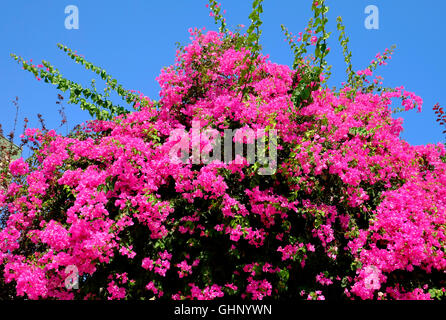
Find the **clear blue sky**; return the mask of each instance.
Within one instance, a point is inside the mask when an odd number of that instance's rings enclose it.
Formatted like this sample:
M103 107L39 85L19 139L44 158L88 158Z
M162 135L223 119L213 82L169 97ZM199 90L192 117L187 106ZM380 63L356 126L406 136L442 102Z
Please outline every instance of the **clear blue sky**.
M18 0L2 2L0 6L0 103L2 110L0 121L6 134L12 129L14 110L11 100L16 96L20 98L19 131L24 117L30 118L30 127L38 127L37 112L43 115L49 128L59 128L60 119L55 102L58 91L53 85L36 81L32 75L24 71L9 55L13 52L36 63L43 59L52 63L68 78L88 85L94 75L73 62L58 49L56 43L62 43L84 55L87 59L104 68L127 88L139 90L153 99L158 99L159 86L155 79L163 67L173 64L177 41L185 45L189 40L188 27L216 29L206 7L207 0L175 1L130 0L125 2L94 0ZM436 102L446 106L446 90L444 54L446 47L444 40L446 2L429 0L422 1L408 0L327 0L330 21L329 28L333 33L330 42L331 52L328 59L333 66L333 75L330 85L337 85L344 80L345 66L337 40L336 17L342 15L353 54L353 64L356 70L365 68L376 53L396 43L397 49L389 65L377 70L384 78L384 86L403 86L424 98L424 107L421 113L414 111L394 115L405 119L403 138L415 145L441 142L445 140L441 127L436 123L432 107ZM265 0L264 5L262 45L264 54L269 54L273 62L291 65L292 57L279 25L284 24L294 33L303 30L310 16L310 0ZM229 26L240 24L249 25L248 15L251 9L251 0L222 0ZM379 30L368 30L364 27L365 7L371 4L379 8ZM67 5L76 5L79 10L79 30L66 30L64 24L66 16L64 10ZM73 105L65 105L70 127L89 119L88 113ZM57 130L62 133L67 131L63 128Z

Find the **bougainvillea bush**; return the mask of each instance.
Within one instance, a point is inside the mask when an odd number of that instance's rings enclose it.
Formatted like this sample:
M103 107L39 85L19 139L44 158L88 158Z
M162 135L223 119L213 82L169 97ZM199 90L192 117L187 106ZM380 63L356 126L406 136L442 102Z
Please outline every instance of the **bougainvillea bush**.
M412 146L401 138L402 120L393 118L392 106L399 103L402 110L421 108L422 100L402 87L384 88L372 73L390 57L392 49L379 54L366 69L353 72L342 20L338 20L339 37L346 57L348 80L338 89L329 89L326 85L330 70L325 61L328 34L325 29L327 8L322 0L311 4L314 15L305 31L295 36L283 28L296 58L292 67L273 63L259 49L261 1L255 0L250 17L252 21L246 32L228 30L219 4L210 0L211 15L220 26L219 31L191 30L192 42L177 51L176 63L162 71L158 79L161 89L159 102L125 89L105 72L65 47L60 46L70 57L106 80L108 88L115 91L134 107L131 112L115 105L102 95L67 80L47 62L37 66L16 57L24 69L70 93L70 99L97 117L64 137L53 130L27 129L22 137L34 145L34 154L28 159L14 160L2 174L0 196L2 223L0 234L0 296L4 299L222 299L231 297L250 300L287 299L341 300L358 299L444 299L446 265L446 151L444 145ZM192 155L185 161L172 161L172 150L181 140L171 132L188 132L197 122L200 129L212 129L220 134L226 129L277 130L277 157L272 174L261 174L262 163L250 163L242 156L199 163L190 160L196 148L214 148L200 134L186 146ZM234 140L249 145L254 141L235 135ZM272 152L271 145L264 143L265 153ZM262 139L266 142L272 138L266 135Z

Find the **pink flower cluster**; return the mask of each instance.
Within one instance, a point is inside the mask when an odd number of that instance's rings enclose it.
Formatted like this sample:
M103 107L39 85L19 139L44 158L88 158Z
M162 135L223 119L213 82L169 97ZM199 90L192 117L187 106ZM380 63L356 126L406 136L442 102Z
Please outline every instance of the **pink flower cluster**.
M59 136L54 131L26 130L26 137L41 144L31 161L20 159L10 163L9 171L14 176L7 189L0 191L0 208L7 219L0 232L0 261L2 282L15 284L16 294L30 299L49 298L68 299L105 296L109 299L125 299L141 293L179 299L216 299L232 294L259 300L278 294L286 281L292 281L306 271L305 286L313 286L306 298L324 300L323 288L340 284L340 279L348 279L345 297L352 298L430 299L424 287L429 281L429 273L446 271L445 245L446 241L446 151L444 145L411 146L400 137L402 120L391 117L391 98L403 97L403 108L421 107L422 99L401 88L379 94L357 92L352 96L350 87L335 91L320 88L312 92L311 101L295 106L292 95L304 71L273 63L262 55L253 58L249 48L237 48L237 35L194 31L192 43L178 51L175 65L164 69L158 78L161 100L155 103L146 98L147 106L109 121L90 121L77 135ZM190 129L194 120L200 124L200 129L211 128L220 131L229 128L278 129L278 171L269 178L258 174L258 167L217 161L204 165L171 161L169 154L176 141L169 136L176 129ZM82 281L97 284L97 288L80 284L79 292L64 287L66 266L75 266ZM245 76L250 64L255 65L244 90L239 90L239 78ZM395 274L405 271L410 273L401 284ZM309 265L322 265L324 270L309 270ZM173 278L179 287L169 288ZM420 277L410 278L414 269ZM368 69L357 74L371 75ZM251 256L259 260L247 264Z

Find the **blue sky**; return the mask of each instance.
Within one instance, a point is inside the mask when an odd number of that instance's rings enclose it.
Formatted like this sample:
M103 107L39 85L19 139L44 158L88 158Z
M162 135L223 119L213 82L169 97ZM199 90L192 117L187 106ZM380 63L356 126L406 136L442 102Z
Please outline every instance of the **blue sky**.
M25 116L30 119L29 127L38 127L37 112L42 114L48 127L65 134L66 128L59 128L60 118L56 101L58 90L52 85L36 81L32 75L24 71L10 56L11 52L37 63L43 59L56 66L66 78L88 85L95 75L73 62L58 49L56 44L61 43L75 50L97 65L104 68L128 89L139 90L153 99L158 99L159 86L155 79L162 68L174 62L176 42L187 44L189 40L188 27L216 29L206 7L207 0L175 1L128 0L124 5L119 1L55 0L17 0L0 3L0 103L2 114L0 119L6 135L12 128L15 110L11 102L18 95L20 104L19 133ZM421 2L412 0L326 0L329 7L329 28L333 33L329 43L331 50L328 60L333 66L333 75L329 85L339 85L345 78L345 65L337 40L336 17L342 15L350 41L350 48L353 53L353 65L356 70L365 68L375 55L395 43L398 48L389 64L377 70L378 74L384 77L384 86L403 86L423 98L425 104L421 113L413 111L394 115L404 118L404 130L402 137L414 145L443 142L445 137L440 126L436 123L432 107L436 102L446 106L446 66L444 62L444 13L446 9L446 2L429 0ZM309 0L264 0L262 45L264 54L268 54L273 62L291 65L292 56L280 28L282 23L294 34L304 29L311 14ZM249 25L248 15L251 9L251 0L222 0L222 7L227 10L226 18L230 27L240 24ZM90 118L87 112L74 105L65 104L69 128ZM379 10L379 30L369 30L364 27L365 14L364 10L367 5L376 5ZM63 11L67 5L76 5L79 10L79 30L66 30L64 23L67 14Z

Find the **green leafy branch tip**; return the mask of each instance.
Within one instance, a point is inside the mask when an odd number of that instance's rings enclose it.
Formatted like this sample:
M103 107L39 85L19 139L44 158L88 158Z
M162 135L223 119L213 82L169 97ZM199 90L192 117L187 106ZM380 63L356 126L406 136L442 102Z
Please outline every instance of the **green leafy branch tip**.
M209 0L209 6L215 21L215 24L220 24L219 31L219 32L227 34L228 32L226 21L226 20L221 13L221 4L220 4L215 0Z
M338 17L337 18L337 30L338 30L340 34L338 38L339 41L343 49L343 52L344 60L347 65L346 73L348 78L347 84L352 84L354 73L352 65L351 58L352 54L348 47L349 38L346 35L345 31L345 27L342 22L342 17L340 16Z
M140 99L139 95L138 95L131 91L126 89L120 84L118 84L117 80L107 73L105 69L99 67L88 61L83 57L75 53L69 48L61 44L57 44L58 48L64 51L71 59L85 67L86 69L94 72L98 75L106 82L107 86L105 90L109 90L110 89L114 91L125 101L130 104L138 102L141 106L145 106L148 102L144 99Z

